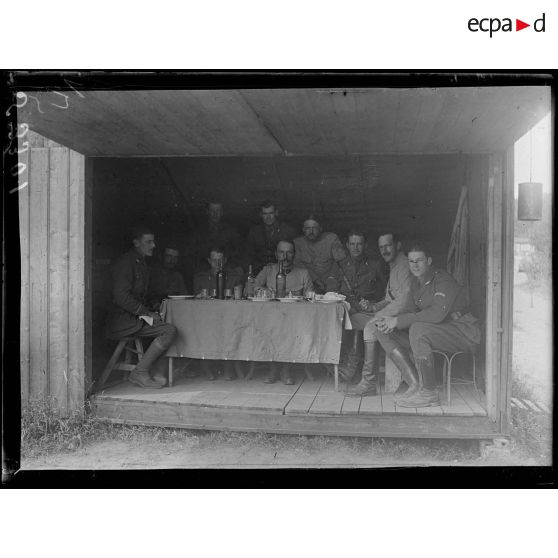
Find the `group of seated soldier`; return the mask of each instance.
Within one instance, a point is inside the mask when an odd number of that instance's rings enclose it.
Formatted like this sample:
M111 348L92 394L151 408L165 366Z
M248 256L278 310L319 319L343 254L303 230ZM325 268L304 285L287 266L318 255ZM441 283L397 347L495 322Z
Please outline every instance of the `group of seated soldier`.
M421 243L410 245L407 257L396 234L388 231L378 237L378 248L383 262L373 258L367 253L367 239L362 231L354 229L349 232L344 247L336 233L325 232L313 216L304 221L301 236L296 237L293 226L279 221L275 202L265 201L260 208L262 223L250 229L245 251L256 272L255 287L275 288L279 261L286 275L286 290L294 295L334 291L346 296L353 330L363 331L364 345L363 358L359 357L357 339L344 335L339 375L347 384L347 396L368 396L377 394L378 360L380 346L401 372L402 382L395 394L398 406L418 407L439 404L434 372L433 350L468 350L480 342L480 333L474 317L468 312L463 288L445 271L433 267L429 249ZM113 295L114 309L109 320L108 335L116 339L130 334L155 338L143 358L129 377L129 381L141 387L163 387L167 380L155 364L171 344L176 334L174 326L164 323L158 313L161 300L170 294L187 294L184 280L176 270L179 254L175 247L165 247L161 264L149 271L144 257L153 255L155 240L152 230L139 228L133 234L133 249L115 263ZM245 284L245 273L241 266L227 267L228 255L232 254L234 265L239 263L238 234L221 220L223 213L221 203L208 205L208 223L195 245L197 253L189 255L200 265L204 254L205 270L198 270L193 277L194 293L215 288L217 271L221 267L226 269L227 288ZM284 384L294 384L288 365L282 365L281 374ZM274 383L277 367L272 365L265 382ZM230 364L225 367L224 377L231 380L235 377ZM214 375L206 363L206 378L214 380Z

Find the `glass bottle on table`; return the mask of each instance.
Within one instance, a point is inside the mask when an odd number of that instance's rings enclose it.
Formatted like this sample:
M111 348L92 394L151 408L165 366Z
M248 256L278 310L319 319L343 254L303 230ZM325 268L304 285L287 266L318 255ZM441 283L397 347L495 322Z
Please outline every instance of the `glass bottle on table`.
M284 298L286 291L286 275L284 272L283 261L279 261L279 268L278 272L276 276L276 298Z
M225 299L226 278L226 274L223 268L223 263L221 259L219 262L219 267L216 276L216 297L219 299Z
M247 275L246 288L246 296L249 297L254 297L255 295L255 278L253 274L253 270L252 265L249 265L248 276Z

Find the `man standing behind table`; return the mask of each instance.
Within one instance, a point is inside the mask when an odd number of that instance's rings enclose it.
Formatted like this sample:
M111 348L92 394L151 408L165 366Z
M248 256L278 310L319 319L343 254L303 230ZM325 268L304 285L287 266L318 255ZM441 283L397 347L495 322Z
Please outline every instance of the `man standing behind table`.
M161 263L154 266L150 271L150 296L154 304L160 303L162 299L166 298L169 295L178 295L187 294L187 291L182 274L176 270L180 253L176 248L167 247L164 251Z
M145 227L137 227L132 232L133 249L122 256L116 261L113 270L113 286L112 291L114 307L109 316L106 329L107 338L120 339L130 336L154 338L145 354L128 378L130 382L144 388L162 388L168 381L162 373L157 372L151 377L150 370L171 344L176 334L176 327L162 321L161 317L147 302L149 278L149 273L145 258L153 255L155 241L153 232Z
M294 266L303 267L308 270L313 281L316 292L321 293L335 289L335 281L330 280L329 285L327 279L332 273L332 269L335 263L345 259L347 255L336 233L322 232L321 225L311 216L303 225L303 235L294 239L295 253Z
M395 316L402 312L408 311L414 307L410 294L412 279L407 258L401 250L401 243L394 233L389 232L379 236L378 245L381 256L389 266L390 270L388 283L385 292L385 297L380 302L371 302L367 300L360 301L359 305L364 312L368 312L368 320L364 328L364 362L362 370L362 378L358 385L348 388L347 394L353 396L375 395L377 391L376 383L380 346L376 336L377 330L374 319L379 319L383 316ZM397 392L406 391L409 386L403 381Z
M480 331L477 324L477 320L467 309L466 296L464 290L448 272L433 267L431 255L428 248L422 243L414 243L409 250L408 257L411 272L414 277L411 286L411 294L415 307L411 312L400 313L394 317L385 316L376 321L378 331L376 336L388 355L396 354L395 362L404 377L408 378L409 389L401 395L396 395L396 404L403 407L425 407L439 404L439 397L436 387L433 350L448 351L452 352L472 350L480 341ZM409 351L410 351L417 368L410 359Z
M386 280L384 274L384 266L378 261L372 259L365 255L366 243L366 236L361 230L353 229L348 233L346 246L350 256L333 266L332 274L327 278L335 281L335 290L339 293L344 295L351 306L350 313L353 330L343 332L345 337L343 345L350 345L345 360L339 367L339 373L345 381L350 382L356 374L360 360L357 348L358 339L357 332L362 331L371 317L371 314L363 312L363 308L381 299L384 295ZM342 351L346 352L347 348L342 346Z
M247 262L253 266L253 272L257 274L266 265L275 262L275 253L278 240L292 240L297 235L294 227L288 223L279 221L279 214L275 202L271 200L264 200L260 206L260 216L263 222L250 228L247 240Z
M191 254L194 262L194 272L202 270L205 266L205 262L210 249L215 246L219 246L223 248L229 260L230 265L234 267L240 265L241 254L240 256L241 243L240 236L237 230L223 220L223 203L212 201L208 203L206 211L207 217L207 221L197 228L190 240L190 248L188 253Z
M286 276L286 293L291 293L294 295L303 295L314 289L313 284L308 270L294 266L293 262L295 255L294 242L282 240L277 243L276 253L275 253L277 262L283 262L283 270ZM276 278L279 268L278 263L266 265L260 272L255 279L255 288L262 287L276 289ZM268 383L275 383L279 371L282 380L285 385L292 385L295 383L290 371L290 367L288 363L283 363L279 369L279 363L272 363L269 369L268 375L263 382Z

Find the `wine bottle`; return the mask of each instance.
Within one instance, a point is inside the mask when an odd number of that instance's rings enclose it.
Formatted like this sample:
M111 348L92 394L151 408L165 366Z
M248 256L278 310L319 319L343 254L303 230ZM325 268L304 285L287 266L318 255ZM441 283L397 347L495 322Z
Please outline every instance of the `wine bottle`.
M226 278L226 274L223 268L223 263L220 259L218 271L216 275L216 295L218 299L224 299L225 297Z
M246 285L246 296L251 297L253 297L255 292L255 278L253 275L253 270L252 265L249 265L249 267Z
M283 268L283 263L281 260L279 263L279 268L278 272L276 276L276 296L279 298L284 298L286 290L286 275Z

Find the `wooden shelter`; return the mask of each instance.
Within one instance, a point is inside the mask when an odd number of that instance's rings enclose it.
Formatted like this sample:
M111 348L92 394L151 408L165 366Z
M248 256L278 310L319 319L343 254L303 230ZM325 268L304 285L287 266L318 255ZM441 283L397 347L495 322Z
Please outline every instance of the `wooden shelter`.
M202 220L205 201L215 197L224 203L226 217L244 232L257 218L258 203L265 198L277 199L282 214L297 225L311 212L319 214L327 229L343 234L352 225L364 226L372 237L386 228L399 230L405 242L418 235L433 244L435 263L444 268L461 189L467 187L469 210L469 288L472 310L481 320L484 338L477 359L483 387L480 398L464 389L453 406L436 411L398 413L388 407L372 410L346 402L324 381L317 387L305 382L290 391L277 387L275 396L259 406L255 384L237 384L223 404L193 401L189 393L203 389L197 381L182 383L170 396L145 396L125 383L94 398L98 414L112 420L202 428L372 436L492 438L509 433L512 322L514 142L550 111L551 99L549 86L469 87L324 87L248 89L87 90L27 91L19 100L20 161L19 192L21 251L21 401L51 396L64 412L82 408L88 388L99 373L113 347L102 338L102 323L110 300L108 268L113 260L127 247L123 232L136 221L148 218L159 236L187 241L190 231ZM233 391L249 390L251 396L235 400Z

